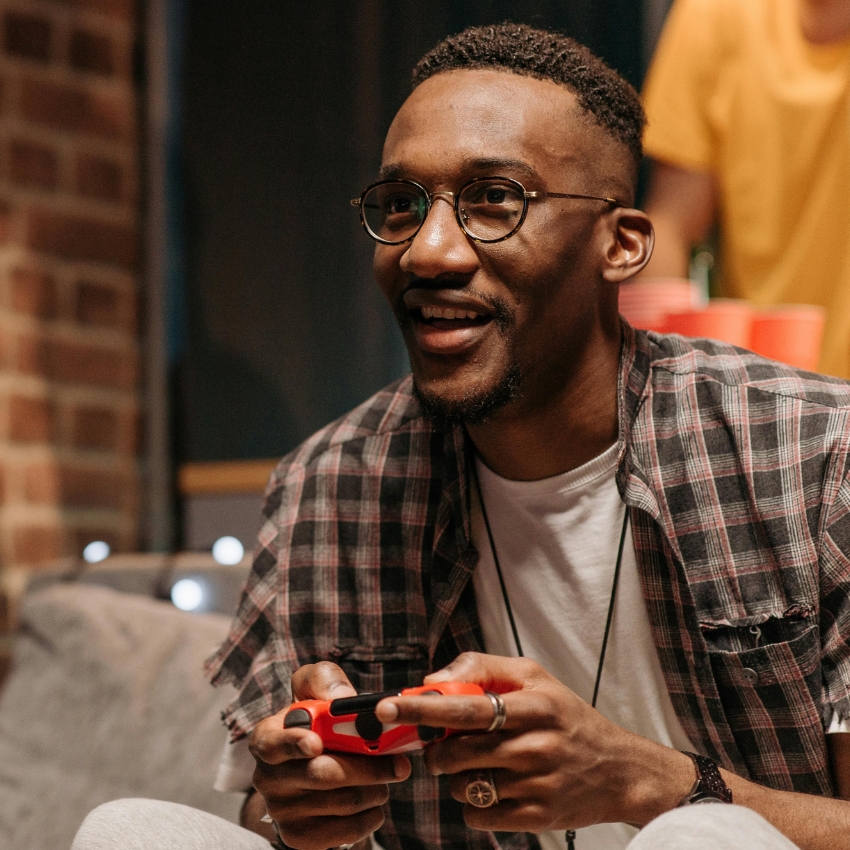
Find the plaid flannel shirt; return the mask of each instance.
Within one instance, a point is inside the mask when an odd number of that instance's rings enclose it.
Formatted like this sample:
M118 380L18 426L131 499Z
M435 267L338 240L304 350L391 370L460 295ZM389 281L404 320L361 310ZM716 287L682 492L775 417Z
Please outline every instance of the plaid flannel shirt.
M694 746L734 772L771 787L827 795L834 793L825 744L824 715L850 715L850 422L850 384L798 371L719 343L647 334L624 325L619 386L619 490L630 511L636 555L656 647L676 713ZM269 483L254 564L228 638L207 665L214 683L233 682L242 692L224 714L234 738L245 736L258 721L289 704L289 675L299 666L327 658L340 664L360 692L414 685L461 652L483 647L471 578L478 557L470 536L469 470L472 454L463 430L424 417L405 378L318 433L281 461ZM415 758L412 781L393 786L379 842L386 848L493 848L494 836L466 829L445 777L433 778ZM533 836L501 834L502 848L536 847Z

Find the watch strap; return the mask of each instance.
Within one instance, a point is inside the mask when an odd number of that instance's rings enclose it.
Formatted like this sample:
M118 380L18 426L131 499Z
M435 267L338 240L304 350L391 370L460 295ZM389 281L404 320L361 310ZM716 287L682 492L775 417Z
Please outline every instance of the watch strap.
M690 752L682 751L693 761L696 772L695 782L689 791L679 803L678 807L703 803L719 802L724 803L732 803L732 792L723 779L716 763L707 757Z

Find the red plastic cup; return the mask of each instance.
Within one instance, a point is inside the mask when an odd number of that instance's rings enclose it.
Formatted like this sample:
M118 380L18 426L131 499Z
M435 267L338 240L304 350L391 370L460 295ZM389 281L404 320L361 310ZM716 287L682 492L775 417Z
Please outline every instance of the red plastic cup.
M732 344L744 348L750 348L753 311L751 305L742 300L730 299L713 299L702 309L667 314L664 331L689 337L708 338Z
M812 305L786 305L756 312L753 317L750 348L755 352L763 356L809 371L817 371L821 349L826 313L823 307Z
M669 312L692 310L700 305L700 291L698 285L689 280L680 278L644 278L620 285L619 296L619 311L633 327L663 332L665 327L665 317Z

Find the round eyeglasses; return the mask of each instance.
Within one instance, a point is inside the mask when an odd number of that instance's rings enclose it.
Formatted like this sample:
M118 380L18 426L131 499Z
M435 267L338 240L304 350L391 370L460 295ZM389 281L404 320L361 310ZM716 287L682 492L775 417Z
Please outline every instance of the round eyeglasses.
M351 205L359 207L361 223L370 237L383 244L398 245L412 240L421 228L435 199L441 197L452 203L458 223L465 234L476 242L493 243L507 239L518 231L526 218L529 200L559 198L600 201L618 207L623 205L614 198L527 190L515 179L500 177L485 177L470 180L457 192L442 191L430 193L420 184L407 180L387 180L374 183L365 190L360 197L350 201Z

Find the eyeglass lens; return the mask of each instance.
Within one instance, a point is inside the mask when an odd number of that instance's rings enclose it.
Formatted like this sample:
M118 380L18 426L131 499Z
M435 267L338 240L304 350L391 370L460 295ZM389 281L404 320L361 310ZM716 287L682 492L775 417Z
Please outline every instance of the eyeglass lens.
M471 182L460 191L457 208L462 227L471 237L484 241L496 241L504 238L516 230L522 220L526 202L522 188L507 180L496 178ZM388 182L372 187L363 198L361 208L364 220L371 234L383 242L402 243L413 237L427 216L429 206L427 194L415 184L403 182Z

